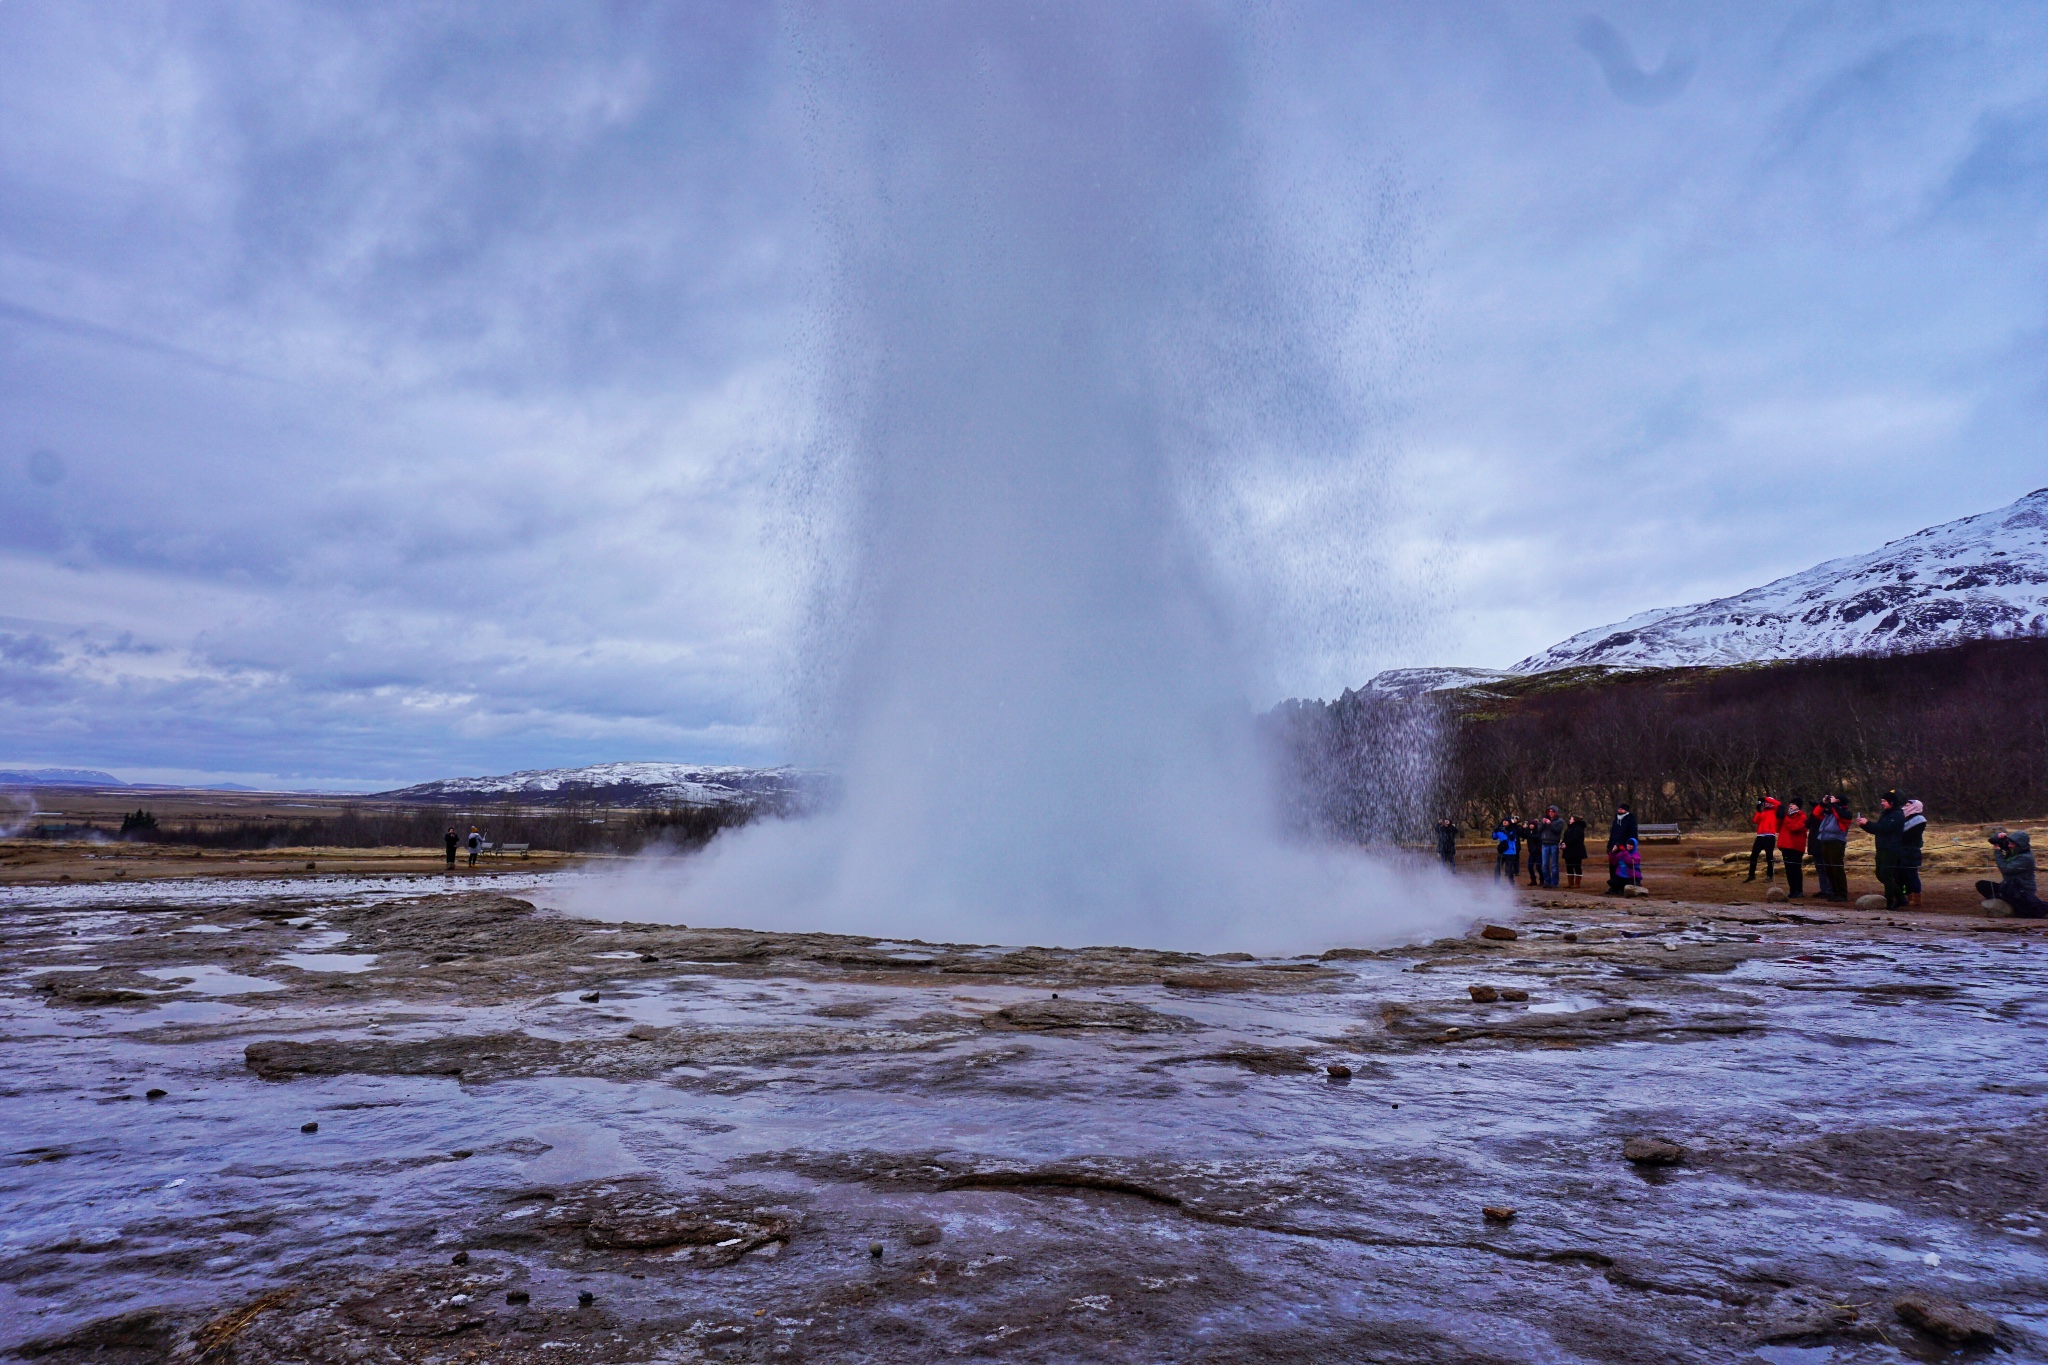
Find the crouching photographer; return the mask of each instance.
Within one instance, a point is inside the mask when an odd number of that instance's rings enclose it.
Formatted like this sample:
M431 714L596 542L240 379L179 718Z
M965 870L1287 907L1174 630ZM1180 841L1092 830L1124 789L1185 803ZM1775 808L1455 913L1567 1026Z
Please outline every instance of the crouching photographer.
M2000 877L1998 882L1983 880L1975 884L1984 900L2001 900L2010 906L2015 916L2026 918L2048 918L2048 906L2037 894L2036 867L2029 832L1998 829L1989 838Z

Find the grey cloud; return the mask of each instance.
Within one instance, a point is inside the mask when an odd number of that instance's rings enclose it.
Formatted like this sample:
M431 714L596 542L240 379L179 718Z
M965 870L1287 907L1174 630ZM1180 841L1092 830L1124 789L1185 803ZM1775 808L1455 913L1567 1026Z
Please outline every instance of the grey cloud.
M1666 103L1682 92L1697 69L1697 56L1683 45L1674 45L1654 71L1641 69L1626 38L1607 19L1589 14L1575 28L1575 41L1595 58L1613 95L1627 103L1644 107Z

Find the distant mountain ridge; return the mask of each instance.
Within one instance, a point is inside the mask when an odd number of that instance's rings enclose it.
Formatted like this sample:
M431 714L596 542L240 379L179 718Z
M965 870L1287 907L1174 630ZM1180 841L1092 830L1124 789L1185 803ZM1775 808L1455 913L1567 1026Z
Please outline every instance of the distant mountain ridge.
M1733 596L1690 606L1645 611L1614 624L1580 633L1514 665L1508 672L1525 676L1578 665L1630 669L1735 665L1773 660L1929 650L1978 638L2048 635L2048 487L2030 493L2007 507L1931 527L1867 553L1836 559Z
M43 768L18 770L0 770L0 787L123 787L128 785L112 775L101 771L64 768Z
M510 798L532 804L553 805L592 803L622 806L781 806L802 802L817 784L820 775L790 767L758 768L654 762L611 762L574 768L521 771L506 775L444 779L377 794L381 799L444 803Z

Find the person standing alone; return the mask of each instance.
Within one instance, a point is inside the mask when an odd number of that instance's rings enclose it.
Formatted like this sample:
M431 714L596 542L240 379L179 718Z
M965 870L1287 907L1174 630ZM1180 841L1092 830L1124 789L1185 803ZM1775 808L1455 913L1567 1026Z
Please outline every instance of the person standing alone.
M458 849L460 841L455 827L449 827L446 832L445 839L446 865L448 870L455 870Z
M1765 860L1765 879L1767 883L1774 877L1780 802L1767 795L1759 801L1752 819L1755 835L1750 853L1748 875L1745 880L1751 882L1755 881L1758 856L1762 854Z
M1447 817L1439 821L1437 828L1437 849L1439 858L1447 868L1455 868L1458 833L1458 827L1455 821Z
M1577 888L1582 884L1584 862L1587 856L1586 845L1586 821L1574 814L1567 822L1562 846L1562 855L1565 874L1568 878L1570 887Z

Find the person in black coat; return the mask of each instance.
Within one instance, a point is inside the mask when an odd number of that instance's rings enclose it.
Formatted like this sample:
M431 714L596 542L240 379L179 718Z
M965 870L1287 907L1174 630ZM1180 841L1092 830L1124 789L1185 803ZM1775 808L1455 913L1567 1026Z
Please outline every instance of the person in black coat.
M1562 847L1562 855L1565 873L1570 887L1576 888L1581 885L1584 865L1587 856L1586 845L1586 821L1573 814L1566 823Z
M1455 866L1458 834L1458 827L1454 820L1447 817L1437 823L1437 849L1439 858L1448 867Z
M456 864L457 854L460 841L455 829L451 826L446 833L445 839L446 861L448 869L453 870Z
M1876 820L1861 818L1856 822L1874 838L1876 872L1882 884L1888 910L1903 909L1907 903L1902 871L1906 817L1897 791L1888 791L1880 800L1880 814Z

